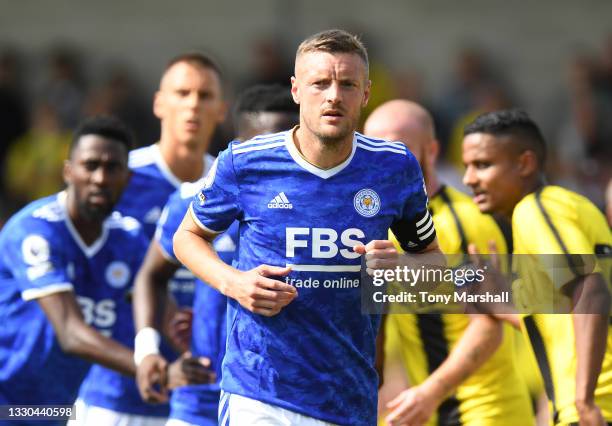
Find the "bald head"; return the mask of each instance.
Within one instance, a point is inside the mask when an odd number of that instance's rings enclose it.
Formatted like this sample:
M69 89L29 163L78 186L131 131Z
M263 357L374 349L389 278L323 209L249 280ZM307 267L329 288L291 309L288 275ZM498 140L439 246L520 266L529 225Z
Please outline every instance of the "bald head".
M424 108L418 104L410 101L398 99L386 102L374 110L369 116L364 125L364 134L368 136L393 141L402 141L414 155L421 164L424 160L424 152L429 150L429 145L435 141L435 136L433 120L429 112Z

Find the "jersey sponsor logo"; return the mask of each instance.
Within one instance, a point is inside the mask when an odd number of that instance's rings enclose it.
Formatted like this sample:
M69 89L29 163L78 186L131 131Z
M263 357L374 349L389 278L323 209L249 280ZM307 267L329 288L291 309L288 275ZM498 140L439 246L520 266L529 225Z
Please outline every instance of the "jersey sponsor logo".
M161 215L162 211L161 207L157 206L155 206L146 213L143 220L146 223L157 223L157 222Z
M288 199L284 192L281 192L273 198L268 204L267 207L271 209L293 209L293 205L292 204Z
M353 247L364 242L360 240L365 238L365 233L361 230L357 228L350 228L343 231L340 236L341 247L337 244L338 238L338 233L335 229L326 228L288 227L286 230L286 255L287 259L295 257L296 249L311 249L311 257L314 259L328 259L336 257L339 253L344 259L357 259L360 255L352 250Z
M366 217L373 217L379 212L381 205L380 197L378 195L374 190L370 189L363 189L356 193L354 200L354 206L356 210L361 216Z
M127 285L131 276L130 270L127 264L121 261L112 261L107 267L105 272L105 276L106 280L112 287L117 288L121 288Z
M202 206L205 204L206 199L205 195L201 192L199 192L198 195L199 205Z
M110 337L113 331L109 329L116 323L115 301L111 299L103 299L99 301L83 296L77 296L77 300L82 312L84 320L87 324L95 327L99 329L106 329L99 331L106 336Z

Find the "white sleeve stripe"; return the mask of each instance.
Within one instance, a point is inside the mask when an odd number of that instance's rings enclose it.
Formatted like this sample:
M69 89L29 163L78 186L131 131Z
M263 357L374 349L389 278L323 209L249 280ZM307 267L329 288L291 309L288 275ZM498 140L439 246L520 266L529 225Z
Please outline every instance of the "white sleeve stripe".
M416 223L416 226L417 228L421 226L430 216L430 214L428 210L424 213L426 214Z
M396 149L402 149L400 150L406 149L405 145L402 142L398 141L392 141L368 139L366 138L358 137L357 140L362 143L368 144L377 147L379 147L383 146L392 147Z
M208 233L215 234L220 234L226 230L218 231L216 231L209 228L204 225L197 217L194 211L193 210L193 202L192 202L189 207L189 212L191 217L194 221L198 227L199 227L203 230Z
M429 221L424 226L417 228L417 235L423 234L425 232L432 226L433 226L433 221L431 217L430 217Z
M435 227L432 226L429 232L426 234L422 236L419 236L419 239L422 241L426 240L435 230Z
M73 285L70 283L58 283L39 288L32 288L22 291L21 296L24 301L28 301L40 298L56 293L68 291L73 291Z
M406 155L406 152L396 149L389 147L385 147L375 148L358 142L356 145L361 148L369 151L378 152L386 151L404 155Z
M240 149L248 147L254 147L252 146L262 145L267 143L271 143L275 142L284 141L284 135L276 135L273 137L262 139L254 139L243 142L240 143L235 146L235 149Z
M259 145L250 147L235 149L233 150L233 154L237 154L254 151L263 150L277 147L285 145L285 141L281 141L281 142L272 143L263 145Z

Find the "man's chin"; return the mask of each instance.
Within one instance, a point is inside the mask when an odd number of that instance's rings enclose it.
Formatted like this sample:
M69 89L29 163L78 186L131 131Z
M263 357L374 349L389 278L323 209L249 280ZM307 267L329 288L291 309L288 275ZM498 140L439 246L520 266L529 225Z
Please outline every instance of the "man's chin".
M113 206L109 205L86 205L82 211L82 213L88 220L93 221L98 221L102 222L111 214L113 210Z

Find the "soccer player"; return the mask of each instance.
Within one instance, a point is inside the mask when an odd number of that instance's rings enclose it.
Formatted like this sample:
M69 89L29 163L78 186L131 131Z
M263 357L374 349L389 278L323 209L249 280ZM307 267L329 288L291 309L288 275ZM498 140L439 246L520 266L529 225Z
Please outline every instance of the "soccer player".
M482 115L466 126L463 144L463 160L466 166L464 181L474 191L474 201L482 212L501 214L512 223L514 254L526 255L522 259L514 258L513 267L519 278L513 285L514 302L523 309L524 314L504 316L522 329L537 359L551 407L553 424L601 425L612 421L612 343L608 334L609 316L610 302L607 286L611 269L601 260L597 269L585 273L575 266L572 254L593 255L609 255L612 242L610 230L601 212L587 199L562 187L546 185L544 181L545 144L538 127L525 112L514 110L505 110ZM542 309L532 309L549 290L560 301L583 313L545 315ZM556 269L555 279L536 264L524 265L524 259L539 263L544 255L561 255L568 263L564 270ZM587 311L583 308L585 301L591 305ZM475 248L469 248L472 253L478 252Z
M217 125L224 119L226 108L222 92L221 74L217 65L207 56L195 53L178 56L171 60L164 71L153 105L154 112L161 122L161 136L158 143L132 151L129 157L129 166L132 172L132 177L117 207L119 212L136 218L142 225L148 237L152 238L156 223L168 198L183 182L196 181L211 167L214 160L207 152L211 137ZM139 416L152 424L164 422L169 412L169 404L153 405L145 403L140 396L135 381L130 377L121 376L101 366L94 366L83 384L79 397L85 405L82 417L87 420L83 424L94 423L104 415L115 421L137 421L131 416ZM170 289L178 306L191 308L193 301L194 276L182 267L170 281ZM126 331L121 336L123 343L130 346L134 343L133 315L127 313L128 317L121 325ZM171 358L175 356L167 345L163 345L165 356ZM151 398L158 399L166 394L151 390ZM139 362L141 357L137 352L135 362Z
M98 117L87 120L75 130L69 157L65 164L63 172L67 187L65 191L31 203L10 219L0 233L0 372L0 404L71 404L75 401L78 389L90 366L89 361L97 362L123 374L133 376L135 372L132 350L108 337L116 324L126 319L118 313L117 306L126 294L141 263L147 239L135 219L110 214L129 178L128 152L132 142L129 133L117 119Z
M134 298L134 310L136 327L139 331L149 327L153 331L138 333L142 336L151 335L158 341L160 324L156 323L156 318L163 317L158 308L164 306L167 295L167 283L178 268L180 264L174 255L172 239L189 206L191 200L201 185L201 181L194 183L185 183L169 199L142 267L136 279ZM299 108L293 101L288 88L278 85L258 85L248 89L240 96L234 109L234 122L237 126L237 140L247 140L256 135L280 131L296 124L299 119ZM194 303L193 338L190 343L193 354L211 359L218 381L221 377L221 362L225 349L226 331L225 322L227 299L220 293L207 285L196 285ZM220 393L219 381L210 385L196 385L181 387L172 393L169 425L216 425ZM138 368L138 386L143 398L148 399L154 381L163 379L167 362L158 352L155 342L151 345L146 342L136 342L146 346L135 350L142 352L143 359ZM214 246L221 259L227 264L231 264L238 242L236 221L227 232L215 239ZM148 347L152 352L146 356L143 355Z
M366 105L370 92L367 51L356 37L342 30L328 30L309 37L298 46L291 92L300 109L300 125L286 132L256 137L241 143L232 142L220 155L202 190L195 196L174 240L175 255L199 277L229 297L227 349L222 368L220 424L243 425L272 425L375 424L378 380L374 365L374 345L381 317L363 314L360 309L360 255L365 254L371 269L379 258L397 259L397 254L386 234L391 227L406 251L439 253L419 165L403 144L370 139L355 132L361 109ZM236 269L222 262L211 247L214 237L228 228L236 219L240 226L240 244Z
M432 312L425 314L391 315L386 318L387 334L400 337L398 344L410 381L414 386L400 393L388 405L391 411L385 420L391 424L425 423L441 425L525 425L534 424L527 390L520 380L513 354L513 335L509 326L503 331L500 322L487 315L446 314ZM440 182L435 169L439 146L435 138L433 121L430 113L418 104L405 100L394 100L381 105L365 121L364 132L367 136L403 142L415 156L421 167L430 199L429 205L438 234L440 247L445 254L467 254L468 244L473 243L483 252L487 252L489 240L495 241L503 253L506 246L502 233L491 216L481 214L468 196Z

